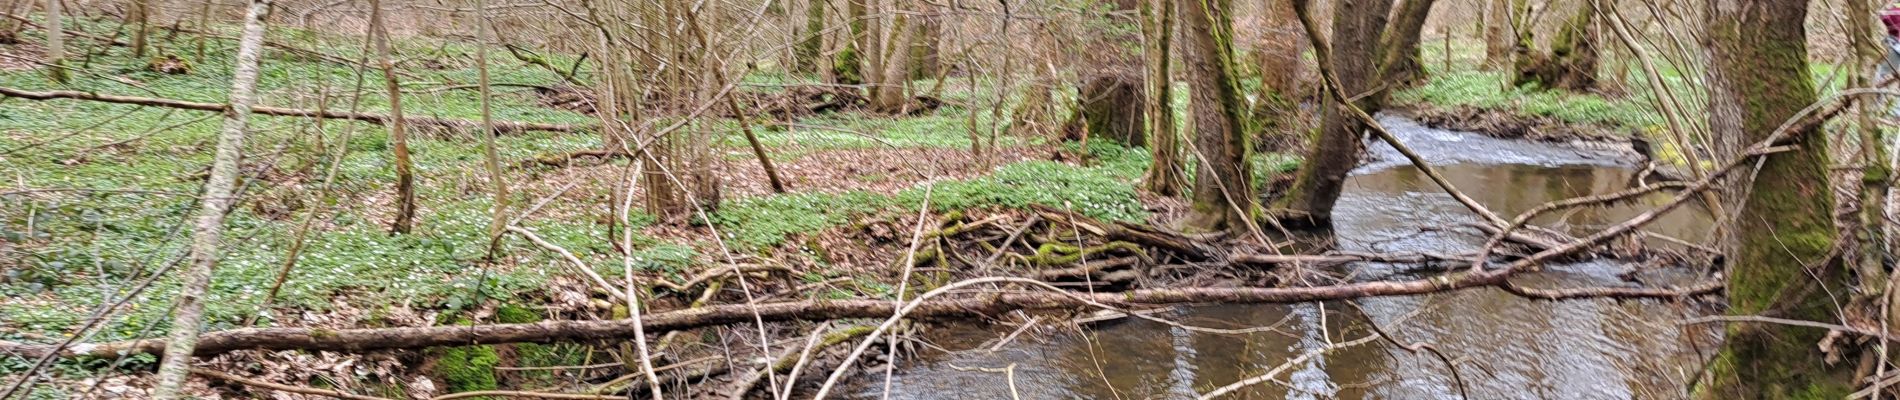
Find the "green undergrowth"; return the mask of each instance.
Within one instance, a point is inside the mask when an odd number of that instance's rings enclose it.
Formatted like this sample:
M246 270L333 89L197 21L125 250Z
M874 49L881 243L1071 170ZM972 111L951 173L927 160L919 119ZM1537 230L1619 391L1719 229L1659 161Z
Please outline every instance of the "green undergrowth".
M1147 216L1137 199L1134 187L1149 162L1147 151L1098 142L1090 145L1091 163L1083 166L1047 161L1026 161L1000 166L989 175L972 179L921 184L890 196L860 191L836 193L805 193L738 200L722 206L712 220L730 240L747 249L761 249L781 245L790 235L814 232L847 223L859 217L882 212L899 212L920 208L927 199L933 212L998 206L1022 208L1033 204L1064 207L1098 218L1123 221L1139 221Z
M1393 99L1400 104L1426 104L1442 107L1472 107L1529 116L1551 117L1565 122L1603 125L1638 131L1653 130L1662 124L1662 116L1647 102L1636 99L1612 99L1594 94L1583 94L1529 87L1508 87L1509 72L1495 71L1455 70L1450 71L1434 71L1431 79L1421 86L1396 92Z

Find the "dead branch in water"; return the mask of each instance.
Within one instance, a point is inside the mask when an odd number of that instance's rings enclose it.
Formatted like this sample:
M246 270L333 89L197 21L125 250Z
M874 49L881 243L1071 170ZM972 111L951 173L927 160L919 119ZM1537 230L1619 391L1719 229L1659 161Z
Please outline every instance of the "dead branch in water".
M41 101L60 99L84 100L118 104L125 104L213 112L225 112L228 104L197 102L172 99L114 95L64 90L42 91L31 91L12 88L0 87L0 97ZM392 117L380 114L314 110L264 106L252 106L251 111L256 114L275 116L357 120L377 124L386 124ZM575 125L505 121L494 121L494 128L497 133L518 133L536 131L559 132L572 132L587 128ZM455 130L465 130L480 129L482 125L479 121L426 117L405 117L404 121L411 124Z

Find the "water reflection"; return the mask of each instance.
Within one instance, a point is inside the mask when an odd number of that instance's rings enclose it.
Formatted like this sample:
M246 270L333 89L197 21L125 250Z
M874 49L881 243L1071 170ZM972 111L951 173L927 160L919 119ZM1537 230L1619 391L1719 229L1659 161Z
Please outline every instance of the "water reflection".
M1696 348L1713 346L1710 334L1685 332L1672 324L1693 312L1680 305L1646 301L1528 301L1491 288L1425 296L1366 299L1356 302L1364 316L1345 304L1233 305L1192 308L1163 316L1197 325L1238 327L1287 322L1278 332L1232 335L1196 333L1143 320L1114 323L1093 330L1018 341L996 352L977 350L929 356L899 370L890 397L898 399L1010 398L1003 375L967 369L1016 364L1016 386L1027 399L1180 399L1259 374L1307 351L1368 334L1363 321L1381 324L1401 340L1431 343L1458 360L1472 399L1594 399L1677 398L1700 360ZM1631 172L1618 152L1503 141L1474 135L1428 129L1385 116L1386 123L1414 149L1441 164L1439 170L1472 197L1500 214L1512 215L1552 200L1625 189ZM1401 159L1389 147L1369 146L1371 160L1351 178L1337 208L1335 227L1341 248L1364 251L1468 252L1484 241L1460 226L1476 220L1471 214ZM1282 375L1279 383L1254 386L1232 398L1263 399L1381 398L1398 399L1457 398L1457 389L1441 360L1377 343L1327 353ZM1520 281L1531 286L1631 285L1621 277L1636 266L1601 260L1548 266ZM1572 211L1545 216L1540 225L1584 233L1626 219L1667 199L1660 195L1621 207ZM1706 237L1708 224L1701 210L1682 209L1662 217L1651 231L1691 240ZM1401 265L1354 265L1359 279L1388 279L1412 274ZM970 328L947 336L993 338L1005 333ZM859 397L880 398L881 383L859 386ZM1645 277L1647 284L1676 284L1667 276Z

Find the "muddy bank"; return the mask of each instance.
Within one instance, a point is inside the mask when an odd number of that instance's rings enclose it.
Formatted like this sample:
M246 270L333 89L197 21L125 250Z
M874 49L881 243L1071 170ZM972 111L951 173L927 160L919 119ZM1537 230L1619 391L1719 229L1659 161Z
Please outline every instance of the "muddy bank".
M1561 120L1553 117L1518 114L1506 111L1466 106L1446 107L1428 104L1409 104L1389 109L1386 113L1415 121L1421 125L1433 128L1469 132L1504 139L1557 143L1601 143L1605 145L1632 145L1632 138L1640 138L1639 134L1627 128L1599 124L1575 123Z

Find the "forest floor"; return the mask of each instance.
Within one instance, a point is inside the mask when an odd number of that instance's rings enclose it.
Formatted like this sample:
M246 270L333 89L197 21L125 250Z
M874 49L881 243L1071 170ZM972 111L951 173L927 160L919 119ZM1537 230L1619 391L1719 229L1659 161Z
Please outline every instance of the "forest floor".
M659 290L650 306L655 311L748 299L887 299L916 294L893 287L916 232L981 226L989 234L1037 224L1051 208L1106 222L1152 223L1170 220L1179 204L1135 189L1150 160L1145 150L1095 141L1086 148L1044 137L1005 135L987 157L972 156L969 130L990 130L993 87L950 83L941 95L947 105L924 115L896 117L846 111L769 122L759 133L792 190L774 195L730 120L689 127L716 138L725 198L707 219L679 226L636 215L630 269L611 240L607 203L625 160L584 160L544 166L534 160L601 146L597 134L531 132L506 135L497 141L517 211L537 205L516 224L571 252L608 281L621 281L629 270L641 281L687 282L688 290ZM557 254L511 234L496 263L483 262L490 206L480 138L467 132L427 131L413 139L421 209L415 234L388 235L393 176L387 134L370 124L259 116L247 145L243 200L230 217L227 245L207 308L210 331L255 326L340 328L444 325L617 318L626 314ZM93 342L151 337L167 330L167 306L179 283L164 271L179 256L218 124L217 114L94 102L0 100L0 318L0 341L46 342L66 337L150 278L154 284L84 337ZM567 391L598 391L627 369L536 369L615 362L625 350L610 346L520 344L357 354L243 351L220 356L206 365L250 377L398 397L501 388ZM1594 126L1577 132L1646 132L1658 124L1643 104L1591 95L1549 95L1502 89L1501 73L1453 69L1394 99L1425 122L1508 126L1528 115L1533 139L1555 127ZM75 38L74 82L54 85L30 65L39 52L34 45L0 45L0 86L29 90L74 90L208 102L223 101L235 42L211 41L186 74L154 73L125 49ZM352 39L278 29L272 41L332 56L272 51L259 90L264 104L286 107L348 109L358 80ZM406 110L413 116L479 119L478 94L456 87L476 82L472 48L459 43L419 40L399 43ZM140 396L156 358L139 356L61 361L35 398ZM508 86L495 91L496 120L589 125L595 118L550 104L534 90ZM559 74L492 52L494 82L555 88L564 80ZM729 282L700 288L694 278L731 264L772 266L743 294ZM313 221L303 250L280 295L262 304L304 220ZM743 90L765 96L811 80L775 72L747 74ZM936 284L974 267L939 251L937 259L912 262ZM707 354L734 337L710 330L680 337L681 354ZM1298 166L1297 156L1267 153L1256 160L1264 184ZM385 112L378 73L364 76L361 112ZM205 396L253 397L240 387L195 380L193 390ZM11 378L31 365L32 359L0 354L0 376ZM1046 245L1029 251L1018 269L1035 266L1034 257L1078 253ZM774 337L801 339L805 326L773 326ZM544 54L556 66L576 62L570 55ZM159 47L188 50L193 44L180 38ZM333 182L324 182L333 160L341 160ZM108 27L79 24L78 29L102 32ZM701 358L674 356L681 365Z

